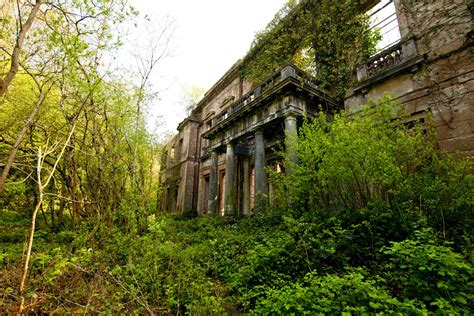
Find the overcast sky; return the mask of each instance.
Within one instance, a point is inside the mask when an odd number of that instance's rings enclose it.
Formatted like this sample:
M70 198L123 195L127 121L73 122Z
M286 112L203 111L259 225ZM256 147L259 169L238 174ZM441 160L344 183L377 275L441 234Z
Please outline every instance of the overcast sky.
M155 90L159 92L159 97L151 106L149 124L156 125L155 116L162 115L161 127L156 131L161 134L166 130L175 131L177 124L186 117L183 110L179 103L183 89L194 87L209 88L240 58L247 52L256 32L263 29L285 2L285 0L170 0L163 1L131 0L131 4L139 10L142 17L146 15L150 17L152 25L147 27L139 25L135 34L131 34L122 50L131 53L138 47L144 45L143 41L151 35L158 34L159 25L165 25L168 17L173 21L174 32L168 50L170 55L160 62L154 72L150 81ZM133 66L132 59L128 53L124 63Z

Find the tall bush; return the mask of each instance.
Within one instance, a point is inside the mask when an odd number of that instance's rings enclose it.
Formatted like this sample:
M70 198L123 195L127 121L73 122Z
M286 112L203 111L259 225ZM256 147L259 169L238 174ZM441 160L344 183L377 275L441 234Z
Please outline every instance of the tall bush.
M308 212L322 219L336 216L348 224L358 223L367 219L379 221L384 231L397 234L400 230L410 232L425 223L442 232L446 238L457 239L466 232L472 231L473 225L472 217L473 193L472 159L439 151L429 120L422 125L409 126L405 124L407 117L398 112L399 106L390 97L386 96L379 100L379 105L372 104L357 114L340 113L331 118L321 113L317 118L310 122L306 120L299 132L297 142L287 142L293 147L290 151L298 157L298 163L288 155L283 154L284 165L289 172L285 175L274 176L273 181L279 185L279 207L285 211L299 216Z

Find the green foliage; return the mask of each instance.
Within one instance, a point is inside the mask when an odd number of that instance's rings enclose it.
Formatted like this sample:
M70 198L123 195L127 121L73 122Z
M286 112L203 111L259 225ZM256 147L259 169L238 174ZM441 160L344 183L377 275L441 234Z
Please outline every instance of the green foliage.
M114 172L126 172L133 157L127 146L116 139L120 135L144 141L137 157L144 160L151 149L146 143L146 134L119 133L125 126L134 126L134 120L117 114L133 114L125 103L116 102L104 89L104 102L114 108L109 114L108 129L118 133L82 134L99 144L93 149L98 157L76 157L79 173L89 181L84 183L84 192L90 192L107 177L113 184L98 189L95 196L105 198L96 205L83 205L87 213L73 232L60 226L47 227L42 216L35 236L29 292L25 294L27 301L49 312L66 312L62 306L79 313L219 314L233 310L258 314L425 314L429 313L468 314L473 310L472 249L472 160L437 151L430 131L417 126L409 128L403 124L405 118L393 111L399 106L387 97L380 101L383 105L368 107L359 114L339 114L330 119L322 115L312 122L305 122L297 138L288 143L289 155L281 154L287 173L272 174L270 179L276 186L276 203L269 211L242 218L212 216L192 219L152 213L152 205L136 200L144 196L130 182L133 178L126 176L124 183ZM0 217L2 249L0 253L1 309L12 311L16 303L17 282L11 277L20 265L28 214L3 210ZM54 209L59 204L47 199L47 210ZM122 153L120 162L113 157ZM298 164L293 163L294 154L298 159Z
M294 11L296 7L296 1L288 1L275 16L273 20L268 25L266 29L257 33L253 42L250 50L244 58L243 73L246 78L255 82L261 81L272 74L275 71L285 62L292 60L292 57L299 48L301 39L297 38L297 28L292 25L296 19Z
M269 24L266 29L257 34L250 50L244 59L243 66L243 73L246 78L256 82L262 81L286 62L291 62L314 75L321 82L321 88L326 89L339 99L345 95L346 89L352 78L352 72L361 61L374 53L375 47L380 38L379 34L370 30L367 16L360 11L358 0L333 1L327 0L304 0L297 5L295 1L288 1Z
M292 172L287 176L279 175L273 179L280 186L278 199L281 209L299 215L309 212L314 213L317 218L327 218L336 217L344 222L351 224L368 221L373 229L401 238L424 222L444 233L445 237L456 240L472 229L472 195L473 189L472 172L472 160L437 151L432 133L418 126L409 129L403 122L405 118L394 112L398 107L389 97L379 100L380 106L369 107L357 114L336 114L330 122L323 114L312 122L306 122L300 130L298 140L292 149L298 158L298 164L294 163L291 158L284 155L285 167Z
M379 211L380 220L374 215L361 222L349 224L341 219L315 217L310 213L298 217L287 214L269 213L247 218L230 218L210 217L187 219L161 215L148 216L146 232L139 234L135 231L125 232L94 223L84 223L76 234L66 231L55 233L41 230L37 235L32 274L40 276L31 280L33 287L54 298L42 303L43 310L58 311L58 304L70 307L71 301L84 307L78 311L117 313L166 313L203 314L224 313L224 307L258 314L373 313L426 313L430 311L449 311L462 314L472 308L472 266L460 255L445 246L440 246L431 232L414 233L415 239L408 239L387 234L374 232L378 224L388 226L383 212ZM4 264L5 271L11 270L21 259L21 243L16 261L10 256ZM5 303L9 302L14 295L7 287L16 288L5 282ZM402 241L390 243L393 237ZM33 300L31 291L28 297Z
M13 311L12 307L23 293L18 293L23 245L31 219L31 214L39 199L38 178L47 174L55 167L50 184L44 190L31 257L31 268L28 279L32 286L27 289L25 304L33 309L37 304L54 313L57 303L66 297L84 310L110 306L106 301L109 278L105 273L101 250L113 242L107 228L120 227L119 233L132 237L145 232L147 227L147 218L155 209L157 200L159 147L157 141L146 128L146 104L138 104L145 99L147 91L129 82L129 77L112 76L101 57L113 53L120 44L118 24L138 14L124 1L52 1L44 3L31 31L26 35L25 44L20 53L21 66L6 93L0 100L0 156L4 158L0 172L7 158L18 146L4 191L0 192L0 274L1 288L11 288L0 300L0 310ZM2 17L0 27L2 46L0 66L4 75L8 69L17 34L31 9L31 3L21 2L1 4ZM45 159L40 171L36 172L38 149L52 148ZM58 153L73 125L75 130L60 160ZM117 252L117 257L129 258L127 248ZM75 313L73 311L55 310L59 313ZM93 289L99 285L104 292ZM110 305L120 300L110 299Z
M104 227L105 231L100 233L107 242L106 247L101 253L108 253L106 265L108 274L107 279L110 284L109 289L116 300L114 304L109 304L96 310L123 312L133 310L137 312L154 312L175 311L179 313L194 314L205 314L222 312L222 285L207 275L206 263L210 255L209 250L204 244L192 245L187 244L188 238L180 238L176 227L181 222L165 216L149 216L148 221L148 233L139 236L115 230L111 233Z
M233 309L259 314L424 313L468 313L473 310L472 265L463 256L472 258L472 195L473 189L472 160L436 151L432 135L419 127L409 129L395 110L398 106L387 97L381 101L385 106L372 105L357 115L342 113L330 118L323 115L304 125L297 140L287 144L300 163L282 155L288 173L275 174L272 178L277 187L276 204L266 213L243 218L210 217L187 219L155 213L159 147L144 125L146 112L136 106L145 98L142 90L124 79L104 77L94 58L120 44L114 33L115 25L135 12L122 1L73 2L54 2L74 14L89 14L92 22L67 23L55 6L42 18L50 24L37 24L37 32L28 37L29 51L44 57L25 60L27 70L38 75L41 69L55 70L39 76L48 91L43 107L21 144L15 167L6 190L0 201L0 310L14 313L18 305L18 278L30 212L39 195L33 178L37 148L56 139L63 139L74 122L77 126L46 195L35 236L30 277L26 303L43 313L184 314L202 315L220 314ZM289 60L312 72L332 94L342 97L354 66L371 53L378 36L367 31L367 17L358 12L356 0L288 2L264 32L258 34L253 46L243 63L243 75L258 82ZM0 155L7 155L39 92L31 76L21 73L15 78L3 102L0 117L0 130L5 141L0 144ZM11 46L14 42L15 21L9 17L0 21L0 32ZM9 56L0 53L1 67L5 66ZM47 172L55 158L53 153L44 168ZM439 243L438 238L454 244Z
M416 298L424 302L432 310L450 314L463 312L474 309L474 270L471 263L464 259L460 254L456 253L449 247L449 243L442 245L437 244L435 235L429 228L416 233L416 238L393 243L382 252L390 257L390 261L386 265L388 282L392 283L392 287L400 289L403 297L410 299Z
M306 275L303 282L297 282L279 289L269 289L267 298L260 300L254 311L257 314L280 314L303 315L326 314L360 314L393 313L397 311L408 311L411 313L423 311L423 305L416 302L407 302L401 303L395 298L391 297L387 290L377 284L382 281L367 280L361 272L357 270L356 271L347 273L340 276L332 274L322 276L314 272ZM420 308L416 307L420 304Z

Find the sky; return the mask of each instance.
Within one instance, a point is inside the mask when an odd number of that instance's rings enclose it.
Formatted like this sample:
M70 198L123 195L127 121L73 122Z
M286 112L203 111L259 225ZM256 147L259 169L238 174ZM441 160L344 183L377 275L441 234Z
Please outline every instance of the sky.
M256 32L264 28L286 1L282 0L171 0L161 1L131 0L131 4L141 12L140 22L136 28L132 27L122 49L121 58L123 63L131 67L136 65L131 56L137 52L144 54L146 50L142 48L152 38L156 38L160 33L160 27L171 24L172 33L167 50L167 55L159 61L150 78L151 88L158 93L158 98L149 104L148 123L152 132L159 134L165 134L169 131L176 131L177 125L186 117L183 107L179 104L182 97L183 90L199 87L207 90L240 58L244 56L250 46ZM145 17L149 18L150 22L146 22ZM157 122L157 116L162 117Z

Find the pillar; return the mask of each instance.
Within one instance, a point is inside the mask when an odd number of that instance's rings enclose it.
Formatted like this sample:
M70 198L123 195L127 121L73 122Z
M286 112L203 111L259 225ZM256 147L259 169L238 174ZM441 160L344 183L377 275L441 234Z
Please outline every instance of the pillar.
M290 114L286 115L285 118L285 125L286 147L286 152L288 156L293 163L297 163L297 156L295 150L295 148L297 140L297 120L295 115L290 113Z
M217 204L218 194L217 172L218 160L218 155L216 151L217 150L212 150L211 155L211 164L209 184L209 193L208 208L208 212L211 214L217 214L218 202Z
M265 174L265 147L263 133L262 129L258 129L255 133L255 205L256 211L263 211L266 205L265 190L265 181L266 183Z
M248 215L250 211L250 164L249 159L245 158L242 163L243 174L242 203L242 211L244 215Z
M234 149L233 144L229 142L227 145L226 154L226 162L225 181L226 185L225 186L224 198L225 200L224 215L234 215L234 194L235 190L234 185L234 171L235 167L234 162L235 159L234 154Z

